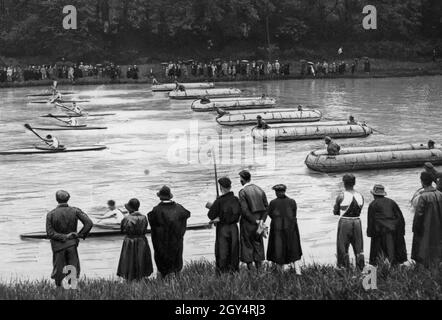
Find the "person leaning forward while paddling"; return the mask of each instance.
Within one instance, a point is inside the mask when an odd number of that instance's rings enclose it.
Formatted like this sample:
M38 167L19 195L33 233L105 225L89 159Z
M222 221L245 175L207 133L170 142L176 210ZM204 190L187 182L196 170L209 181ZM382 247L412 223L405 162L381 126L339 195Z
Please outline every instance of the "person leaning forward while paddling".
M43 141L47 143L50 148L55 150L64 149L64 147L62 146L57 138L51 135L47 135L45 140L44 138Z
M328 155L332 156L339 155L341 149L340 145L339 145L333 141L330 137L326 137L325 140L325 142L327 146L327 151Z
M255 126L259 129L263 129L265 130L270 128L270 127L263 119L261 115L260 115L258 116L257 117L257 126Z
M232 181L226 177L224 177L218 180L222 194L210 207L208 214L208 218L213 221L216 221L216 233L215 252L217 273L228 272L234 272L239 271L239 236L238 223L242 213L241 205L238 199L231 190Z
M51 278L55 280L56 287L61 287L65 275L62 270L67 266L71 266L75 267L78 278L80 274L80 263L77 249L79 244L79 239L86 239L93 225L92 221L84 212L77 208L67 205L70 198L69 192L59 190L56 194L56 200L58 204L57 208L48 213L46 220L46 229L47 235L51 242L51 246L53 253L53 270ZM78 220L84 225L81 231L77 233Z
M251 173L245 170L239 173L242 186L243 184L243 188L239 193L239 199L242 210L242 214L240 222L241 237L240 248L240 258L242 262L246 263L249 269L252 269L253 262L258 270L261 266L265 258L264 246L263 239L263 233L259 234L259 229L265 230L263 226L267 218L268 201L265 192L259 187L251 183Z
M350 262L348 250L350 245L352 246L356 259L356 266L361 270L363 270L365 263L363 249L363 240L362 225L360 217L364 203L364 198L360 193L354 190L356 179L354 175L350 174L345 174L343 180L345 191L339 194L335 203L333 213L337 216L341 216L338 226L337 243L337 251L338 267L343 268L341 267L350 268Z

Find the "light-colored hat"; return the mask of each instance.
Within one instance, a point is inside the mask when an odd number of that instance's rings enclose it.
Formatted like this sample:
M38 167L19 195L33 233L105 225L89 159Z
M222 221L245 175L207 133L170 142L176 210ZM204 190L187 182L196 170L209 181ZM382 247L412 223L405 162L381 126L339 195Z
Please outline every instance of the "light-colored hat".
M383 197L387 196L387 193L385 191L385 187L381 185L375 185L372 191L370 192L375 196L383 196Z

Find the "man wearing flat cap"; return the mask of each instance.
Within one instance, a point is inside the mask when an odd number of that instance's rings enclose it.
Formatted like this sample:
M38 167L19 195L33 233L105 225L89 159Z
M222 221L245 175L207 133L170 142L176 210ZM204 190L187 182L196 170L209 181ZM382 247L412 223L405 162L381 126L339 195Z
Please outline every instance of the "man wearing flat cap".
M70 198L69 192L59 190L56 194L56 200L59 206L47 214L46 223L46 229L47 235L51 242L51 246L53 253L53 270L51 278L54 279L57 287L62 287L62 282L66 275L62 272L66 266L75 266L78 278L80 274L80 262L77 249L79 244L79 239L85 239L92 228L93 224L91 220L84 212L77 208L67 205ZM84 225L81 231L77 233L78 220Z
M433 164L429 162L428 162L424 164L424 170L431 175L432 179L432 180L436 185L436 189L442 192L442 172L436 170Z
M340 216L337 235L337 263L339 268L350 268L349 246L351 245L356 259L356 266L362 271L365 265L365 260L363 250L363 240L362 225L360 217L364 203L364 199L362 195L354 189L356 182L355 176L351 174L346 174L343 178L343 182L345 190L337 196L333 212L335 216Z
M417 263L423 265L428 268L434 268L437 270L438 266L441 261L442 247L442 193L434 188L432 184L433 180L432 176L427 172L421 172L421 182L423 189L418 196L413 223L413 234L411 258Z
M163 186L157 194L161 202L148 214L148 217L152 232L152 241L154 249L154 257L158 270L163 277L173 273L179 273L183 267L183 243L184 237L187 227L187 221L190 217L190 212L179 204L172 201L173 197L170 187Z
M379 259L384 258L388 259L389 263L393 265L401 264L407 261L407 254L405 240L405 221L402 213L397 203L391 199L387 197L384 186L376 184L371 192L375 200L370 203L368 210L367 236L371 239L370 264L375 266L380 262Z
M275 200L271 201L268 210L268 214L271 219L270 231L267 255L267 260L272 262L282 267L296 262L300 260L302 256L302 251L300 239L300 235L297 220L297 204L295 200L288 197L286 194L287 187L281 184L273 187L277 197Z
M240 246L240 257L242 262L246 263L249 269L252 269L254 263L257 270L260 268L265 258L263 235L258 233L259 227L264 224L267 218L268 201L265 193L262 189L251 182L251 173L245 170L240 172L240 178L243 188L239 193L239 199L242 210L242 216L240 222L241 237Z
M239 271L239 234L238 223L242 213L241 205L238 199L231 190L232 181L226 177L224 177L218 180L222 195L212 205L208 213L208 218L213 221L217 221L216 226L216 236L215 251L217 272L219 273L234 272Z

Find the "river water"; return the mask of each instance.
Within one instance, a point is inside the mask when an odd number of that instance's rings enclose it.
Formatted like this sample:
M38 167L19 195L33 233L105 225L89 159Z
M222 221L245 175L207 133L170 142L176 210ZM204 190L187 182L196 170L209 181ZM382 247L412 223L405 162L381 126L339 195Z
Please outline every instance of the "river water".
M237 173L244 168L250 169L256 183L266 191L270 200L275 197L270 187L280 182L288 185L288 194L298 202L298 215L305 262L334 263L337 218L332 215L334 200L341 188L341 174L321 174L309 171L303 163L310 150L324 147L323 141L308 141L277 144L273 153L272 145L266 146L268 152L254 157L251 151L250 128L224 129L218 126L213 113L192 113L189 101L170 101L164 93L152 93L148 85L119 85L115 86L88 86L62 89L78 91L76 98L92 100L87 106L89 112L116 112L114 117L88 118L88 125L108 125L108 131L59 132L55 135L66 145L104 144L109 147L106 151L50 155L2 156L0 160L0 279L48 278L51 271L51 250L48 241L24 241L18 236L23 233L44 230L46 213L56 206L54 196L56 190L65 189L71 193L71 205L80 207L87 213L95 214L104 212L107 200L114 199L120 206L133 197L139 198L142 204L141 212L146 213L159 202L155 193L164 184L170 185L176 200L192 212L190 223L207 222L205 204L215 198L214 176L211 161L207 154L211 144L220 145L218 157L219 175L230 175L235 193L241 189ZM338 142L344 146L360 146L397 143L426 143L430 138L441 143L442 135L442 76L392 79L350 79L229 83L251 95L267 94L276 97L280 107L293 107L299 104L315 105L328 119L344 119L351 114L382 132L365 139L343 139ZM5 150L29 147L38 142L37 138L23 128L23 123L52 125L55 120L38 118L43 114L56 112L51 106L30 104L25 96L36 89L0 89L0 150ZM412 213L408 202L419 185L420 168L410 169L357 172L357 189L370 201L370 191L374 184L384 184L390 197L398 202L406 218L407 246L411 250L411 229ZM89 277L111 277L116 273L122 237L83 241L79 249L83 273ZM185 260L205 259L213 260L214 230L187 232L185 239ZM365 238L366 257L369 252L369 240ZM365 229L367 204L362 215ZM224 142L216 144L220 138ZM245 148L231 147L241 145Z

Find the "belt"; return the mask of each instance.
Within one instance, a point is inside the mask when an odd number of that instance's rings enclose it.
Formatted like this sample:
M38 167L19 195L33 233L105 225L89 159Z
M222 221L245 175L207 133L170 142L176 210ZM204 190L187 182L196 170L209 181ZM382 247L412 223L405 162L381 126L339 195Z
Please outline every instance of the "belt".
M360 217L348 217L342 216L341 219L354 220L360 220Z

